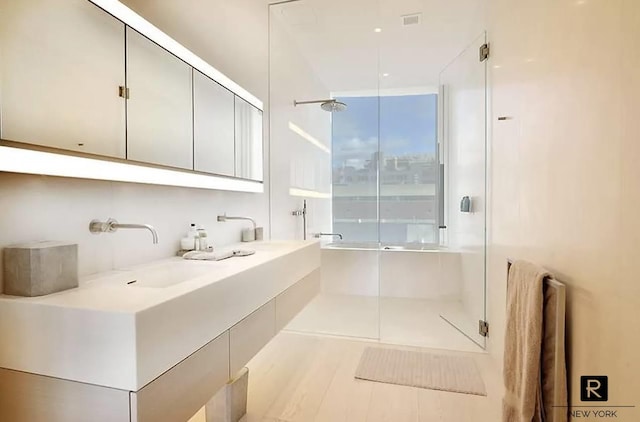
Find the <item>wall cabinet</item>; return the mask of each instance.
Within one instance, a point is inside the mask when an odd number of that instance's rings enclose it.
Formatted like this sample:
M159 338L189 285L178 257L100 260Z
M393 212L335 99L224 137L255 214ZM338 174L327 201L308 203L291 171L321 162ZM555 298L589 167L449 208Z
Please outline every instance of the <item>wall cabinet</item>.
M194 148L195 170L205 172L231 176L235 176L235 145L234 134L235 130L234 115L234 94L197 70L193 70L194 134Z
M263 170L262 115L261 111L244 100L236 96L235 99L235 125L236 171L235 175L242 178L256 180L262 180Z
M193 170L192 78L190 66L131 28L126 28L126 35L127 115L127 159Z
M2 1L0 19L0 94L2 114L2 139L110 157L125 158L125 99L118 97L118 86L125 85L124 24L85 0L67 0L62 3L45 0Z
M80 152L95 156L254 181L263 181L262 103L232 81L151 25L124 5L100 0L1 0L3 9L0 15L0 57L1 143L16 147L30 144L54 149L56 153Z

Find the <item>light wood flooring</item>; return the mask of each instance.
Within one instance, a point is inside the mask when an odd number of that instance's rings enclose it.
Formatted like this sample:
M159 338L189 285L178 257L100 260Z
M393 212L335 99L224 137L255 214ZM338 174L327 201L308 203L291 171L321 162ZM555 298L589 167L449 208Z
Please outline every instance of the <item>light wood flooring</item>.
M488 355L483 353L456 352L434 350L438 353L462 354L471 356L475 359L482 374L488 393L487 397L447 392L356 380L354 374L364 348L369 346L392 347L408 350L430 350L412 347L390 346L371 342L331 337L298 334L284 331L274 338L248 365L250 372L248 414L243 418L244 422L364 422L500 422L500 405L502 394L501 381ZM204 411L200 411L190 422L205 422Z

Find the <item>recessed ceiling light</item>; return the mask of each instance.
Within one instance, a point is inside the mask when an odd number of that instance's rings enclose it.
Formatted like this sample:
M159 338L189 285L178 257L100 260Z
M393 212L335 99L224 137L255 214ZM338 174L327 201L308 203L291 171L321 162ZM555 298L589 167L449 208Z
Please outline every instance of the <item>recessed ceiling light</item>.
M382 76L384 77L388 77L389 75L389 73L383 73Z
M382 32L382 28L377 27L377 28L374 29L374 32L378 33Z

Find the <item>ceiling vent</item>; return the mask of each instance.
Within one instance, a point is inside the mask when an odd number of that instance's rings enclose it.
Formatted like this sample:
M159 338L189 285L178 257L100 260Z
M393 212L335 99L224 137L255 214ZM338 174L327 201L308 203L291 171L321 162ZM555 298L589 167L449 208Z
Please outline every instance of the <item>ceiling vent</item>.
M402 21L402 25L405 26L419 25L421 22L421 13L412 13L414 14L410 14L401 16Z

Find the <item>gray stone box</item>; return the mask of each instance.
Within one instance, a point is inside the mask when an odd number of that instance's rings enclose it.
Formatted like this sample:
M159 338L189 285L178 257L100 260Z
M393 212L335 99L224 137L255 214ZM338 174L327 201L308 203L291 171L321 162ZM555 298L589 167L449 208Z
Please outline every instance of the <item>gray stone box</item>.
M4 293L8 295L25 296L31 297L45 295L68 289L78 287L78 244L48 241L25 244L15 245L4 248L3 268Z

